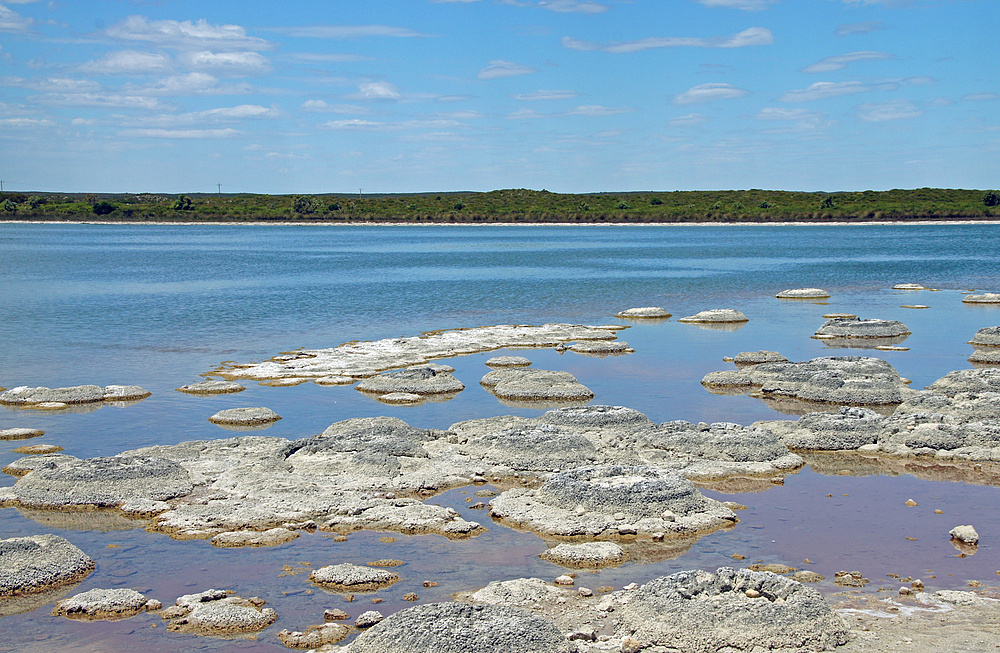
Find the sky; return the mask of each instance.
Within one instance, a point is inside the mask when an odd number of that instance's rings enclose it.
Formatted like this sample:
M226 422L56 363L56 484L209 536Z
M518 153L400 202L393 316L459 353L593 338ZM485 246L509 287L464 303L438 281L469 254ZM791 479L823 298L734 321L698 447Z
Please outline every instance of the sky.
M0 179L7 191L118 192L399 193L523 188L576 192L748 189L831 191L929 187L987 189L1000 186L1000 0L287 0L279 5L241 0L0 0Z

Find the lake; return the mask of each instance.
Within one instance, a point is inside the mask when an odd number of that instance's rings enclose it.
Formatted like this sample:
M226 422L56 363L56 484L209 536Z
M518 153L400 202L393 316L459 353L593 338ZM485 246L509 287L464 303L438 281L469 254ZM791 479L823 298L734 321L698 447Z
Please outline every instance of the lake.
M1000 224L689 226L363 226L0 224L0 387L138 384L154 394L134 405L64 413L0 408L0 429L27 426L47 431L37 442L56 444L77 457L107 456L146 445L233 437L206 419L222 408L266 405L284 418L259 434L294 439L318 434L335 421L388 414L421 428L443 428L462 420L508 414L539 416L543 409L505 407L478 385L488 357L508 353L528 356L538 368L569 371L597 394L591 403L629 406L657 421L679 420L749 424L760 419L794 419L751 397L710 395L698 382L708 372L733 368L723 357L760 349L779 351L793 361L831 355L871 355L886 359L919 389L955 369L970 368L968 342L979 328L1000 324L1000 307L963 305L964 291L1000 291L1000 264L989 244L1000 238ZM126 650L145 645L160 650L284 650L274 633L322 622L323 609L336 606L357 614L372 607L348 603L307 583L308 567L391 558L406 561L404 581L379 593L383 614L408 606L400 597L411 590L428 602L499 579L533 576L553 579L562 569L538 559L543 540L494 524L464 501L480 488L458 488L430 499L487 525L489 532L462 542L442 538L361 532L335 543L329 533L307 534L290 544L266 549L216 549L203 540L179 542L136 525L87 515L0 509L0 538L52 532L67 538L98 562L97 571L67 594L99 587L133 587L170 605L177 596L216 587L264 598L280 617L256 642L228 642L167 633L159 616L145 614L117 623L81 623L50 615L51 606L4 618L0 650ZM836 570L861 570L876 586L894 582L886 573L923 578L929 588L963 589L969 580L996 581L995 543L1000 537L997 488L897 466L848 474L818 462L764 492L708 495L745 504L736 527L705 536L678 558L627 563L620 567L582 575L577 584L620 586L684 569L765 562L808 568L828 576L820 591L831 591ZM620 309L662 305L674 318L660 323L633 323L618 335L636 350L632 355L596 358L548 349L492 352L448 359L467 389L450 401L412 406L386 406L348 387L248 385L240 394L197 398L174 391L227 361L257 362L286 351L494 324L610 324ZM833 311L903 321L912 333L898 352L829 348L811 335ZM751 319L742 329L720 331L677 322L677 318L711 308L737 308ZM971 522L983 540L977 555L961 558L947 540L948 529ZM833 297L821 302L777 300L777 291L803 287L824 287ZM0 442L0 462L16 461L19 442ZM940 292L891 290L903 282L917 282Z

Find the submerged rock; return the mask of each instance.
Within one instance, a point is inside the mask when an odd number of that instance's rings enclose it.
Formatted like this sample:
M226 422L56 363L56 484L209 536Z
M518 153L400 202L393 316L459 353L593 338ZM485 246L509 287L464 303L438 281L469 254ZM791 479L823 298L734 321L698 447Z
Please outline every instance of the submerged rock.
M593 568L611 566L621 564L625 559L625 550L619 545L612 542L589 542L585 543L575 544L562 543L540 554L542 559L567 567L589 567Z
M10 428L6 429L0 429L0 440L14 440L27 439L37 437L44 435L44 431L38 429L24 428Z
M519 367L526 367L532 365L531 361L527 358L519 356L499 356L497 357L492 357L485 361L486 366L494 368Z
M357 385L356 389L363 392L375 394L404 393L420 395L445 394L460 392L466 387L448 371L443 371L433 365L421 365L411 367L401 370L367 378Z
M634 642L633 650L638 651L656 646L693 653L714 653L720 650L824 650L848 643L848 628L817 591L793 580L770 573L722 567L715 573L704 571L687 571L655 579L629 594L629 601L614 613L619 616L615 628L616 635Z
M910 331L903 323L895 320L868 319L854 318L833 318L828 320L815 332L814 337L822 339L837 338L891 339L909 335Z
M661 307L637 307L627 309L615 314L615 317L629 319L667 319L672 315Z
M822 299L831 297L830 293L822 289L816 288L801 288L797 289L788 289L778 293L775 297L782 299Z
M96 567L95 561L62 537L49 534L0 539L0 606L6 598L43 592L54 588L77 583L87 577Z
M764 350L753 352L742 352L736 355L734 359L734 363L738 368L752 365L756 365L764 363L789 362L786 357L777 352Z
M690 323L724 324L737 323L741 323L749 321L745 314L735 309L712 309L700 312L694 315L678 319L679 322Z
M561 631L552 623L521 608L493 605L471 605L460 603L430 603L405 609L391 615L358 636L353 642L341 649L347 653L468 653L472 652L507 653L570 653L569 645Z
M163 611L162 618L169 621L167 627L169 631L206 636L236 636L255 633L263 630L272 624L277 618L277 614L273 609L262 607L266 602L258 598L245 599L222 590L211 589L200 593L181 596L176 601L175 605Z
M252 531L236 531L217 534L211 540L212 545L222 548L252 547L275 546L289 542L299 537L300 533L281 527L277 527L262 532Z
M103 620L114 621L128 618L137 615L146 609L148 601L144 595L132 589L93 589L86 592L58 601L53 611L54 615L83 620Z

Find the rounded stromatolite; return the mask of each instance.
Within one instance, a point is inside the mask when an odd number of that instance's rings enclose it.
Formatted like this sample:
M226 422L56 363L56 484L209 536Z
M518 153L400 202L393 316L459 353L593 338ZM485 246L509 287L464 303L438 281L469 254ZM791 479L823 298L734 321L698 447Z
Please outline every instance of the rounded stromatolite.
M595 396L591 390L579 382L571 373L528 368L524 369L497 369L487 373L479 382L500 399L519 401L551 401L586 400Z
M741 323L749 321L746 315L740 311L733 309L712 309L697 313L697 314L678 319L679 322L690 323L719 324L724 324Z
M209 421L218 425L237 426L255 426L269 424L277 421L282 418L273 411L265 407L245 407L222 410L218 412L210 417Z
M441 370L437 365L420 365L367 378L357 385L356 389L360 391L375 394L404 393L423 395L459 393L465 386L449 372Z
M776 298L785 299L823 299L831 297L830 293L825 290L817 288L801 288L797 289L787 289L775 295Z
M177 389L177 391L189 394L198 395L206 395L229 394L244 391L245 387L238 383L232 381L222 380L206 380L200 382L183 386Z
M385 569L362 566L346 563L323 567L315 570L310 574L309 579L322 587L336 591L371 591L392 585L400 579L399 575Z
M95 568L95 561L64 538L50 534L0 539L0 598L33 594L57 587L77 583L90 574Z
M615 314L615 317L629 319L667 319L672 315L661 307L637 307L627 309Z
M903 323L895 320L866 319L856 318L833 318L824 323L815 333L814 338L896 338L909 335L910 331Z
M59 601L54 609L53 614L67 617L72 619L91 620L107 620L112 621L128 618L136 615L146 609L147 599L143 594L131 589L93 589Z

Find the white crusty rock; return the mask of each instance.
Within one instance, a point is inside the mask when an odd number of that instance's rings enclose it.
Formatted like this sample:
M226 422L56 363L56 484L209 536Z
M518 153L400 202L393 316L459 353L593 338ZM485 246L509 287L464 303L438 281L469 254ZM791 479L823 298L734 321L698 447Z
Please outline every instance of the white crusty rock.
M281 527L276 527L262 532L252 531L236 531L221 533L211 538L211 544L217 547L224 548L253 547L275 546L289 542L299 537L300 533Z
M346 592L359 591L371 591L390 586L400 580L399 574L383 569L344 563L342 564L323 567L312 571L309 577L311 581L327 589Z
M965 303L974 304L1000 304L1000 293L986 293L982 294L971 294L964 297L962 301Z
M638 307L627 309L615 314L615 317L629 319L665 319L671 317L671 314L661 307Z
M959 525L949 531L949 535L954 539L966 544L973 545L977 545L979 542L979 535L973 526L969 525Z
M146 609L148 601L144 595L132 589L93 589L68 598L58 601L53 611L54 615L83 620L106 620L113 621L127 618L137 615Z
M278 633L278 638L286 648L299 649L317 649L324 645L336 643L346 638L350 631L348 627L342 624L334 623L325 623L321 625L310 626L304 631L291 631L284 629Z
M785 299L821 299L831 297L830 293L822 289L816 288L801 288L797 289L787 289L775 295L776 298Z
M152 393L136 385L109 385L104 388L104 401L127 402L140 400L150 396Z
M200 382L183 386L177 389L177 391L189 394L198 395L208 395L227 394L245 391L245 386L232 381L222 380L205 380Z
M765 350L751 352L741 352L735 356L734 362L737 367L741 367L765 363L784 362L789 362L786 357L777 352Z
M634 353L635 350L629 346L627 342L621 341L587 341L571 344L568 349L576 353L598 355L623 354Z
M209 418L210 422L220 425L235 426L254 426L268 424L278 421L282 418L269 408L263 407L245 407L222 410L216 413Z
M1000 326L980 328L969 343L978 347L1000 347Z
M1000 364L1000 348L992 347L985 349L976 349L968 358L969 362L978 364L989 365L995 365Z
M566 536L617 537L621 535L692 534L712 531L737 520L735 514L721 503L703 496L689 480L677 473L650 466L608 466L583 467L554 474L536 490L517 488L503 492L488 504L491 516L524 529L548 535Z
M552 623L521 608L484 604L471 605L462 603L429 603L405 609L391 615L362 633L342 650L347 653L570 653L569 643L561 631Z
M814 337L822 339L837 338L890 339L909 335L910 331L903 323L895 320L848 318L833 318L828 320L815 332Z
M75 584L87 577L96 567L95 561L64 538L49 534L0 539L0 605L5 598L32 594L67 585Z
M979 369L966 369L953 371L932 383L928 388L932 392L952 397L962 393L983 393L987 392L996 393L1000 392L1000 369L990 368L983 368Z
M403 405L421 403L425 401L426 397L422 395L405 392L393 392L376 396L379 401L386 404L395 405Z
M8 428L6 429L0 429L0 440L17 440L38 437L44 435L44 431L38 429L26 428Z
M616 340L616 331L625 327L617 325L595 326L564 324L546 324L540 326L518 325L502 325L463 329L437 331L423 336L348 343L329 349L304 350L291 355L277 356L268 361L252 364L233 363L213 372L230 379L270 380L275 379L301 379L310 380L334 376L347 376L355 378L367 378L381 371L422 364L435 359L447 358L506 348L533 347L555 347L563 343L585 340Z
M720 324L739 323L747 322L749 318L743 313L734 309L712 309L700 312L694 315L678 319L679 322L692 323Z
M715 653L720 650L819 651L845 644L849 640L847 627L816 590L793 580L772 573L722 567L715 573L704 571L687 571L655 579L629 594L629 601L614 612L618 617L615 627L615 635L631 641L634 652L655 647L692 653Z
M175 462L167 459L123 455L88 459L54 458L55 455L32 459L43 463L18 480L12 491L22 506L34 508L63 508L86 507L115 508L128 502L143 499L162 501L192 493L193 487L189 472Z
M625 550L615 542L587 542L578 544L562 543L540 554L541 558L559 565L570 567L589 567L595 568L621 564L625 559Z
M914 283L900 283L892 286L892 290L910 290L912 291L927 290L927 288L920 284Z
M180 596L174 605L162 612L162 618L169 621L167 627L169 631L206 636L235 636L259 632L271 625L277 618L277 614L272 608L262 608L266 601L253 597L246 599L233 595L224 590L211 589L200 593Z
M357 385L356 389L363 392L374 394L405 393L420 395L449 394L459 392L466 387L451 374L452 368L447 371L441 370L439 366L429 364L409 367L405 369L367 378Z
M485 365L492 368L521 367L527 367L531 365L531 362L528 358L520 356L498 356L496 357L492 357L485 361Z
M575 376L567 372L543 370L534 368L517 368L513 369L496 369L489 372L479 382L500 399L514 401L569 401L586 400L594 397L594 393L578 381Z

